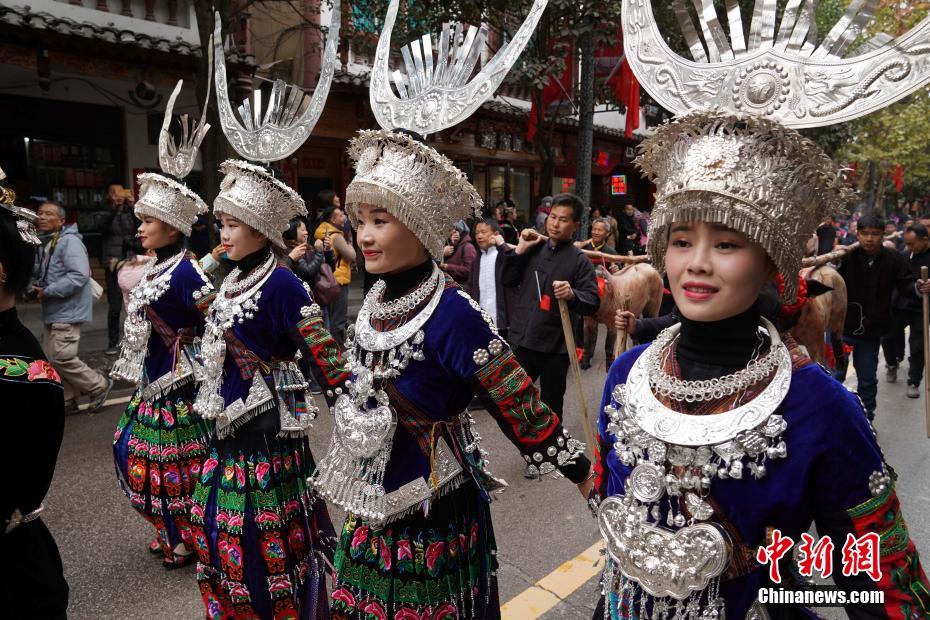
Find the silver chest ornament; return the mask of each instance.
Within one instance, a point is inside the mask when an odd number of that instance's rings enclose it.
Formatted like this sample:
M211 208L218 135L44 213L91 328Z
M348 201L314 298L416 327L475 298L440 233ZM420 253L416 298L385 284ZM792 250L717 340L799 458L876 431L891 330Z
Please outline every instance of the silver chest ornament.
M151 324L146 315L146 308L162 297L169 288L171 279L175 269L179 266L186 256L186 249L160 263L152 262L145 267L142 278L132 290L127 305L127 314L124 324L124 334L121 343L120 356L109 373L111 377L139 384L144 380L144 362L148 349L148 342L151 331Z
M788 426L782 417L774 413L789 392L792 368L790 354L773 326L763 319L763 324L771 338L774 375L759 395L750 401L724 413L700 416L679 413L664 406L654 394L656 364L679 327L671 327L633 363L626 384L616 386L605 412L610 420L607 431L615 437L614 450L621 463L633 468L624 484L624 495L605 498L598 511L598 521L611 561L605 574L605 583L618 597L620 603L639 610L639 617L709 620L724 618L724 602L719 596L719 579L731 560L727 532L711 521L715 511L707 499L713 479L741 479L745 468L757 479L766 475L765 460L785 458L788 452L782 436ZM712 386L708 398L740 392L759 379L749 375L742 386ZM689 400L705 386L699 384L688 390ZM665 524L661 524L663 500L668 504Z
M423 327L438 305L443 293L443 274L435 266L432 274L414 291L397 300L384 304L378 301L384 291L385 283L379 280L366 297L353 328L349 329L346 345L347 364L353 378L346 384L348 392L338 395L333 408L335 425L328 452L320 461L310 482L323 497L371 523L383 523L392 515L383 481L391 451L397 416L382 385L384 381L397 378L412 362L425 360L422 348L425 337ZM421 311L395 329L377 332L371 325L372 317L387 318L402 318L429 297L429 302Z
M262 287L274 271L276 260L273 253L264 263L243 280L239 281L240 272L238 267L226 277L211 307L207 320L201 348L200 361L202 362L204 378L200 386L194 405L195 412L207 419L216 419L224 410L224 400L220 392L226 351L225 332L237 322L241 323L253 317L257 311Z

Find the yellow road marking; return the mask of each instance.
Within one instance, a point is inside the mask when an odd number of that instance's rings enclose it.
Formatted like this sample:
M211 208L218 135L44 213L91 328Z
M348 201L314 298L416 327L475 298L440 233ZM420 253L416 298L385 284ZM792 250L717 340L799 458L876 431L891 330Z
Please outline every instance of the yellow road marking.
M599 541L572 559L567 561L547 575L503 605L501 610L503 620L535 620L550 610L591 579L601 573L604 561L600 551L604 544Z

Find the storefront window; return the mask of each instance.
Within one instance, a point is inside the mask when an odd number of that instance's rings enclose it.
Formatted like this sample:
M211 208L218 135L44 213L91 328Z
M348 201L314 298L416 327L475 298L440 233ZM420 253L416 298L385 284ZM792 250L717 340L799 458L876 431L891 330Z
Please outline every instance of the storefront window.
M506 195L506 168L503 166L487 166L488 176L488 188L487 205L492 208L500 201L504 199Z
M517 208L518 221L524 224L530 221L531 216L535 206L531 204L531 170L528 168L510 168L510 178L509 197L515 204Z

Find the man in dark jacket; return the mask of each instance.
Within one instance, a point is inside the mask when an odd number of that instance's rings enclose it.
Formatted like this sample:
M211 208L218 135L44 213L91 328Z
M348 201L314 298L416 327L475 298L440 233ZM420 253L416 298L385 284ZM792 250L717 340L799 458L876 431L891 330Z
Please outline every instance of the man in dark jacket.
M917 298L916 280L905 258L901 253L883 246L885 223L876 215L865 215L859 219L857 236L860 246L844 258L839 271L845 282L848 290L847 312L843 339L853 347L853 363L857 374L858 392L870 420L874 419L876 406L878 358L881 338L891 330L892 323L891 310L892 293L896 291L902 297ZM845 379L849 359L838 356L834 377L841 382Z
M510 320L509 340L519 361L533 379L539 378L542 398L555 412L562 414L569 360L558 305L559 298L566 301L575 326L579 315L594 315L600 306L594 270L589 260L571 241L580 224L585 206L574 194L555 195L546 226L548 240L538 237L528 240L521 235L517 247L505 257L503 269L503 286L521 288Z
M504 288L502 274L505 254L513 248L504 241L499 224L493 217L478 221L475 227L475 236L479 251L479 255L473 263L468 282L468 292L494 319L499 332L506 341L509 334L509 321L516 298L517 288Z
M887 379L893 383L897 378L897 362L903 358L903 333L905 326L910 328L908 340L909 349L907 387L907 397L918 398L920 394L918 388L922 380L924 362L923 345L923 329L922 300L917 296L895 294L892 301L893 327L894 333L883 339L883 346L900 333L900 343L894 343L891 347L896 353L896 359L890 361L886 352ZM921 224L912 224L906 230L903 236L906 247L904 254L914 278L919 278L922 265L930 268L930 231Z
M104 267L108 310L107 320L108 342L107 355L116 355L118 351L120 320L120 315L123 308L123 297L117 279L118 264L130 254L129 249L134 238L139 224L133 213L133 201L130 194L119 184L111 184L108 190L108 198L110 209L101 223L102 243L102 254L101 261Z

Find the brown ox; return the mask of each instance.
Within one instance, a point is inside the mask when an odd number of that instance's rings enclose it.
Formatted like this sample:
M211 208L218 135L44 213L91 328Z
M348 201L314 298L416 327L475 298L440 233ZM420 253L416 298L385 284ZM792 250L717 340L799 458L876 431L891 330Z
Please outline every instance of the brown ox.
M597 274L605 279L604 294L600 302L600 307L595 316L584 318L585 346L585 355L583 361L589 364L596 344L598 323L606 325L608 332L605 344L606 361L608 369L614 358L614 343L617 335L614 320L616 312L621 306L624 300L628 300L627 309L635 315L653 317L657 316L661 305L663 292L663 281L658 272L649 264L640 264L628 265L615 274L610 274L601 266L596 267Z
M812 280L823 284L828 290L821 292L809 291L809 299L801 311L797 323L789 331L797 342L806 347L809 355L815 362L826 365L826 356L824 340L824 331L829 332L834 355L839 355L842 351L842 339L847 307L847 288L840 274L830 265L801 270L801 276L810 282Z

